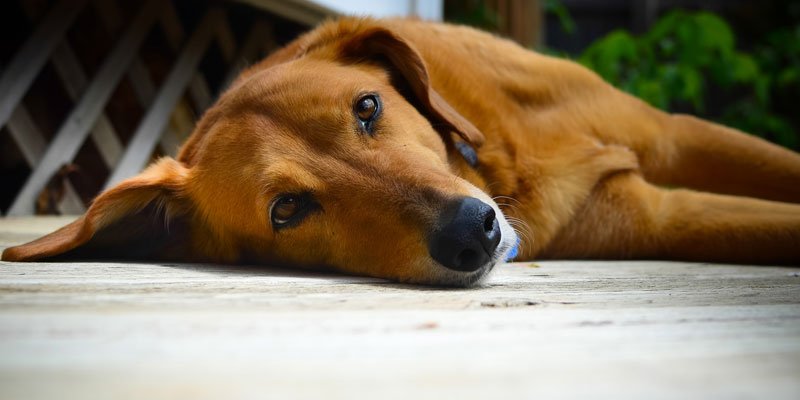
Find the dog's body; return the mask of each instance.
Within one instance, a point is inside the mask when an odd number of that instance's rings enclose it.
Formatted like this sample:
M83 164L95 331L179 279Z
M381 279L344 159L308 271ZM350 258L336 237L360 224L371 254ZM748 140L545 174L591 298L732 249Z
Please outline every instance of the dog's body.
M406 20L343 19L324 24L243 73L204 116L176 160L164 159L138 176L101 195L83 218L51 235L4 252L3 260L102 256L224 262L253 262L333 269L412 282L465 285L476 282L507 255L518 239L510 225L516 225L521 236L520 258L645 258L744 263L800 263L800 204L800 175L800 155L740 132L688 116L668 115L608 85L593 73L572 62L543 56L471 28ZM477 163L471 162L470 147L477 152Z

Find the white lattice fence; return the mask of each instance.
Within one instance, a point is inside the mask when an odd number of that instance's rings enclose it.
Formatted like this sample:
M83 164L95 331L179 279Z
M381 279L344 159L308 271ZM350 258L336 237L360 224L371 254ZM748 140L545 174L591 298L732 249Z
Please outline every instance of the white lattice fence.
M262 56L277 45L279 35L285 40L325 16L324 12L299 2L259 1L259 9L232 2L161 0L130 2L126 0L59 0L49 5L37 0L20 0L13 8L30 21L31 33L0 66L0 124L4 142L3 154L17 155L30 171L16 187L11 182L13 162L2 163L6 205L1 211L10 216L52 212L73 214L83 212L88 201L101 190L137 173L156 155L172 155L191 130L195 118L212 103L216 94L244 66ZM92 54L93 43L75 39L76 33L87 24L97 24L112 36L101 39L114 43L89 72L79 54ZM30 109L28 104L39 104L37 97L49 97L47 72L54 76L71 104L66 116L54 122L58 116L46 108ZM103 160L93 186L77 188L74 172L88 169L78 161L87 157ZM134 124L109 114L112 103L118 110L128 103L142 114ZM149 53L172 54L168 66ZM51 132L43 132L44 121L58 127ZM206 68L203 63L210 58L218 58ZM125 87L133 99L125 99ZM156 78L159 65L163 76ZM152 40L158 30L160 40ZM211 75L217 84L209 85ZM0 7L11 10L10 3Z

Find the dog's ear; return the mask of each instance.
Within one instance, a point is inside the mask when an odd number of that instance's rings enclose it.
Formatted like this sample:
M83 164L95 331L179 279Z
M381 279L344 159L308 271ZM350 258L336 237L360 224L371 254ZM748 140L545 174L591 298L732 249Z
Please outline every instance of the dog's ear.
M6 249L1 256L3 261L25 261L71 259L81 258L90 259L148 259L157 258L182 259L188 251L188 231L185 218L188 211L188 202L182 195L188 170L172 158L164 158L138 175L99 195L85 214L74 222L52 233L26 244Z
M372 27L358 33L352 37L342 42L341 52L346 58L355 59L383 59L388 61L408 85L417 102L428 114L439 122L445 124L467 142L476 147L481 145L484 141L484 135L470 122L449 105L445 99L441 97L431 85L429 75L422 57L403 39L389 30L379 27Z

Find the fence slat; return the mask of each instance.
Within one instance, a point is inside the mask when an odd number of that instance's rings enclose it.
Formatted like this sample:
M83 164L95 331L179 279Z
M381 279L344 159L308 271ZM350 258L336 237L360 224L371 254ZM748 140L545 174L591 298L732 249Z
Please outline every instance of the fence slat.
M144 109L149 109L155 95L156 89L148 72L142 61L138 58L132 62L128 75L139 103ZM174 51L178 51L185 37L184 31L179 18L171 2L165 2L159 21L165 32L168 46ZM203 110L209 107L214 100L203 75L199 71L193 75L189 88L189 94L197 110ZM168 130L163 133L159 141L160 147L166 154L174 156L182 141L181 139L183 132L174 131L174 127L170 123ZM114 2L99 1L95 4L101 8L105 23L112 29L122 23L118 8ZM216 29L216 35L226 57L226 61L230 61L227 56L234 51L229 46L235 46L235 41L226 20L223 19L223 23Z
M131 82L133 91L140 106L146 110L150 107L156 94L156 88L152 80L147 67L140 57L136 57L131 64L128 74L128 78ZM101 21L112 31L117 29L124 23L118 5L113 1L99 0L94 3L100 11ZM179 48L182 37L174 36L175 32L165 27L168 24L178 22L178 16L171 1L165 1L159 17L159 22L167 34L168 46L174 50ZM172 132L166 132L162 137L162 142L164 141L164 137L176 135L168 135ZM182 31L177 33L182 36ZM168 141L171 145L174 141ZM112 167L116 167L116 161ZM166 147L162 143L162 148Z
M30 115L24 105L20 104L14 111L8 121L7 126L10 133L18 145L29 166L32 167L39 163L46 150L46 141ZM59 211L65 215L73 215L82 213L86 209L82 201L74 189L69 181L66 181L64 196L61 202L58 206Z
M218 24L225 18L224 10L215 8L206 14L189 40L169 74L151 107L135 132L122 159L106 184L106 189L139 172L147 163L176 103L185 90L199 63L213 35Z
M64 182L64 196L61 201L57 206L59 211L63 215L78 215L82 214L86 211L86 207L77 192L69 181Z
M8 212L9 215L28 215L33 213L35 198L50 178L64 163L69 162L74 158L90 130L101 113L110 96L138 50L147 33L154 22L161 2L157 0L150 0L145 5L103 64L79 103L72 111L63 124L50 144L41 162L32 173L17 196Z
M163 14L161 23L166 35L168 45L174 50L178 50L185 37L185 32L174 8L171 5ZM200 110L204 110L210 106L213 100L204 76L198 72L194 72L189 85L189 94L196 108ZM226 29L230 32L227 22L224 18L216 28L215 26L214 33L220 42L225 40ZM175 132L176 139L179 132ZM225 48L222 53L225 54Z
M57 72L63 83L69 97L74 101L78 100L80 96L88 85L88 79L73 50L65 41L56 48L52 56L53 63ZM112 124L105 114L101 114L98 118L96 123L91 130L91 135L106 166L113 167L118 161L123 151L123 147Z
M39 130L26 108L21 103L12 113L7 123L7 126L11 136L18 146L28 165L32 167L36 165L41 159L42 154L45 152L47 146L44 138L39 132Z
M209 88L204 78L197 72L192 78L189 84L189 92L192 99L197 110L201 112L211 106L213 99Z
M63 38L67 30L85 5L87 0L61 0L47 15L35 31L16 54L0 78L0 126L5 125L11 115L46 62L53 49Z

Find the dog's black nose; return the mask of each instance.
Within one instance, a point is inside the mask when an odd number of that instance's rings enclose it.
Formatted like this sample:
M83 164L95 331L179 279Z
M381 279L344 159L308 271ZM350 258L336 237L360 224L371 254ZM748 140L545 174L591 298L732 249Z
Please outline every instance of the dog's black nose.
M428 241L429 252L433 259L449 269L468 272L476 270L488 262L500 242L501 236L499 224L493 208L478 199L470 197L463 197L449 203L439 217L437 227L431 234Z

